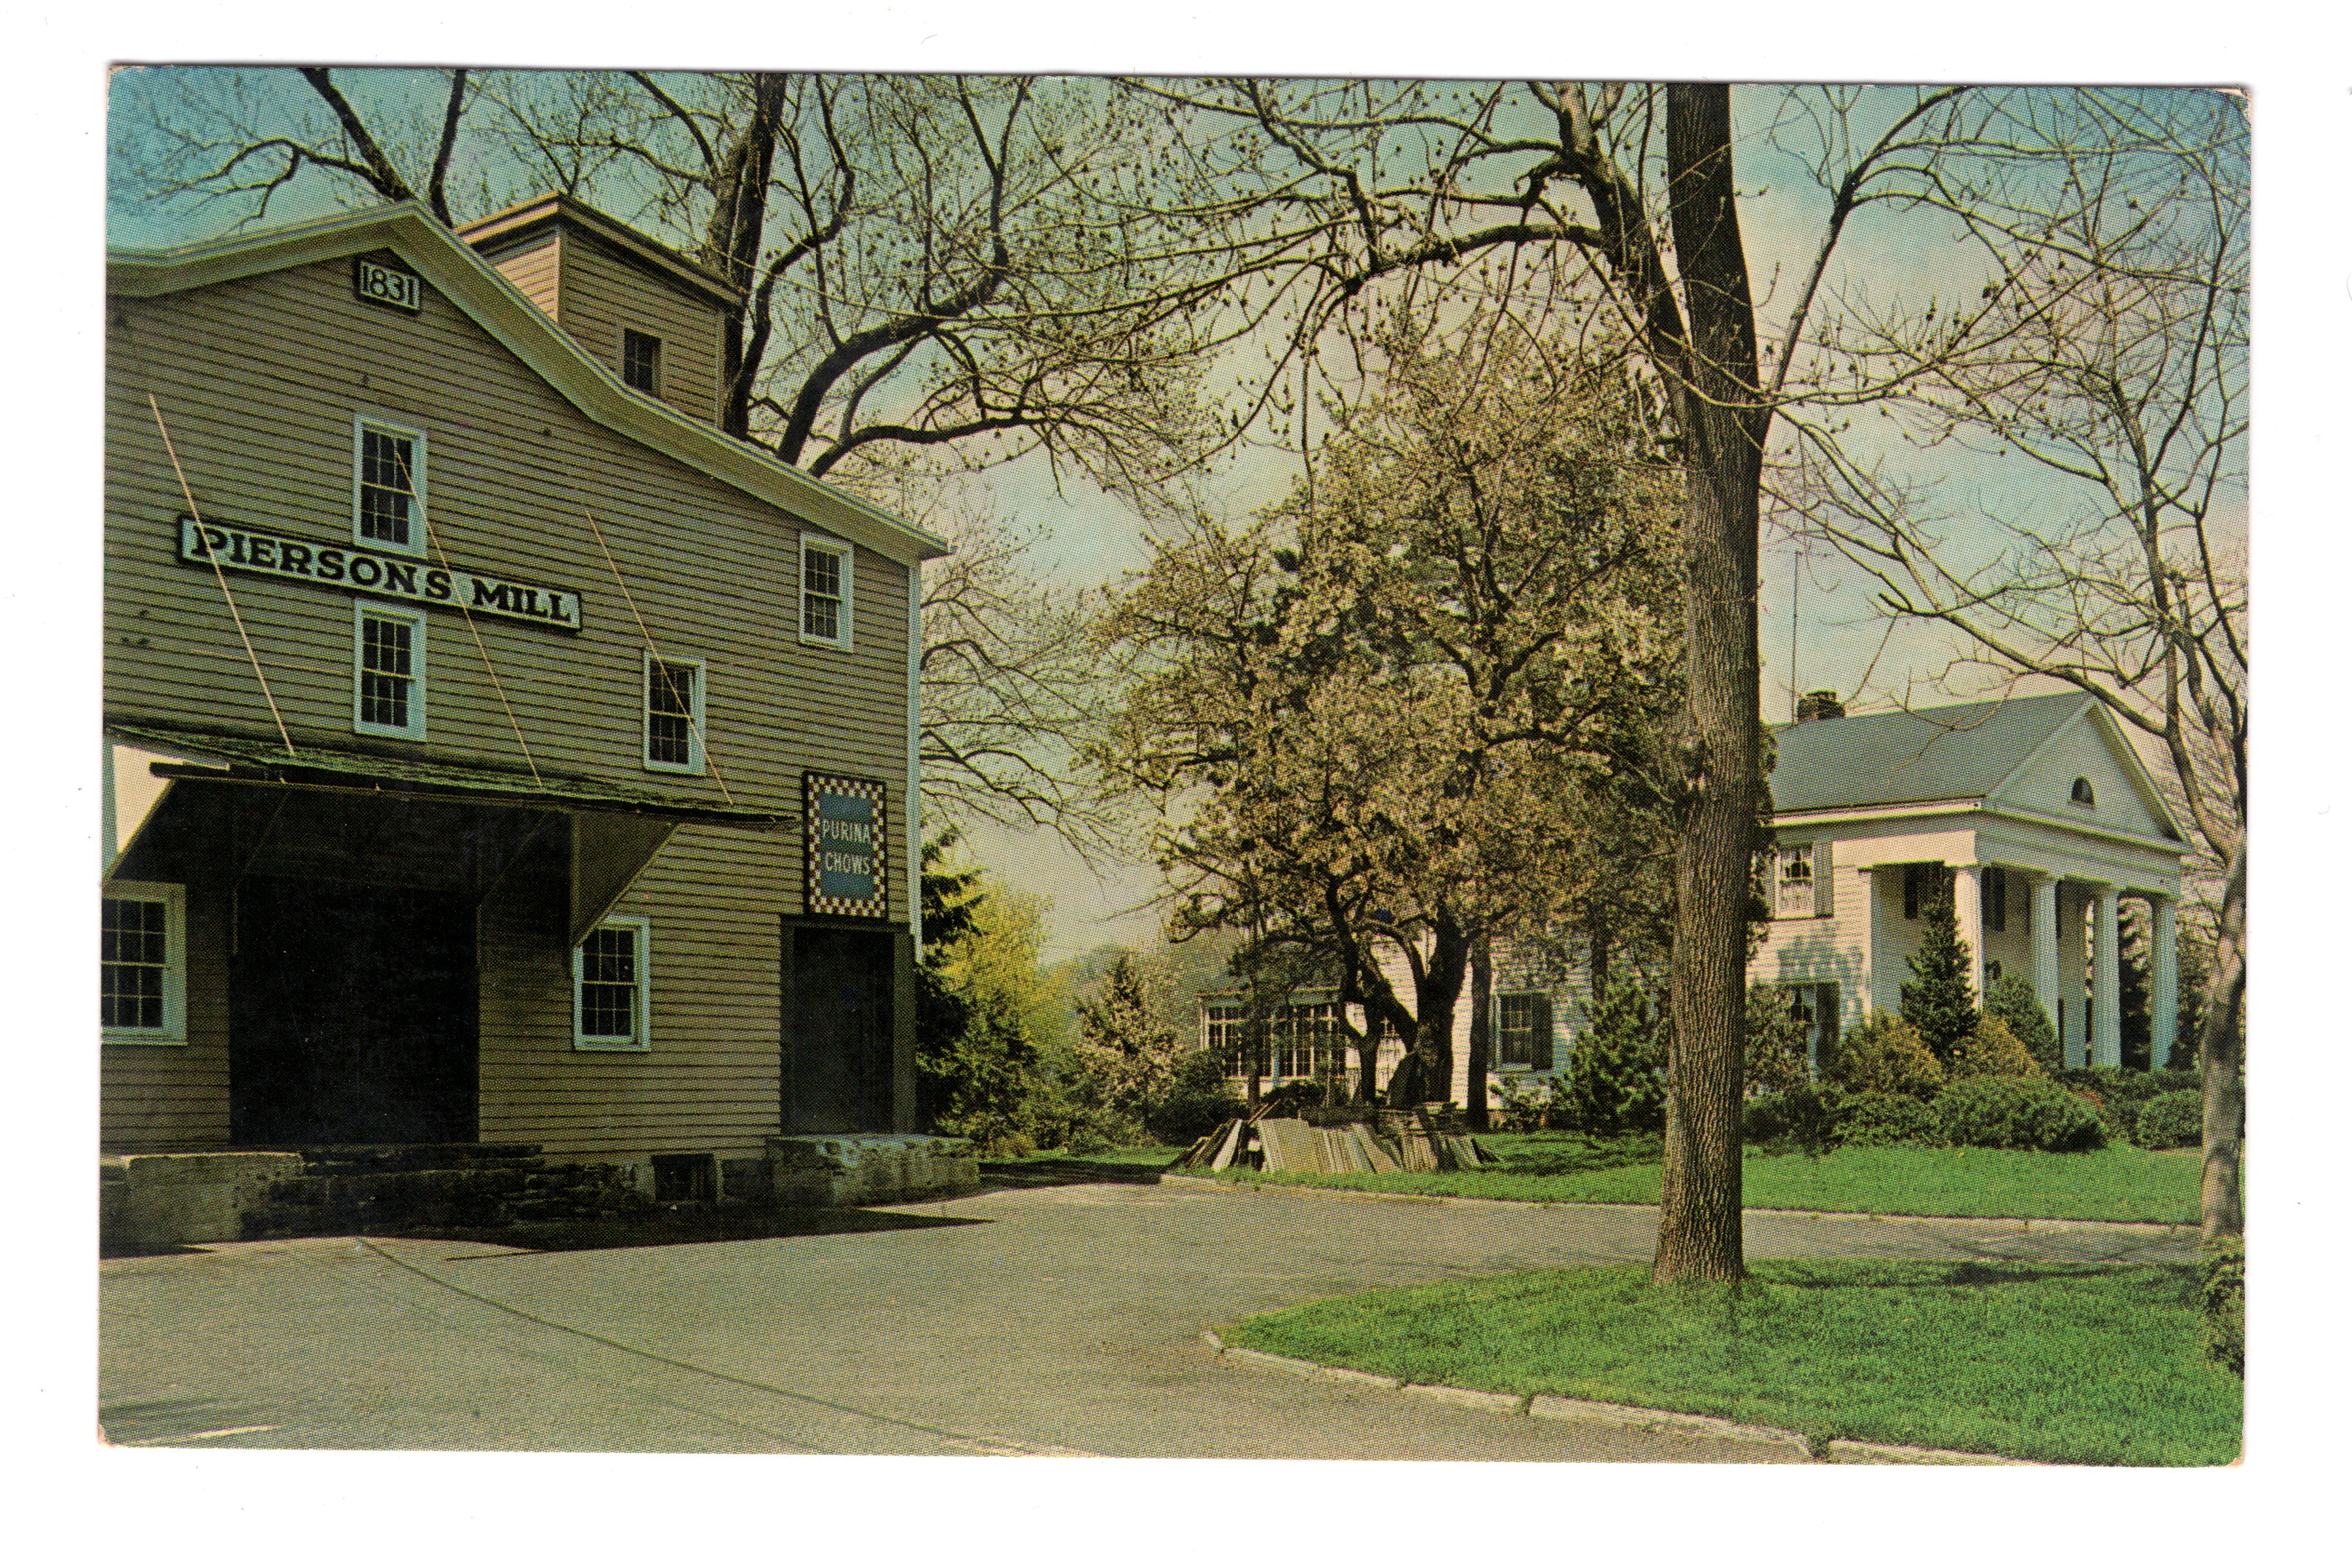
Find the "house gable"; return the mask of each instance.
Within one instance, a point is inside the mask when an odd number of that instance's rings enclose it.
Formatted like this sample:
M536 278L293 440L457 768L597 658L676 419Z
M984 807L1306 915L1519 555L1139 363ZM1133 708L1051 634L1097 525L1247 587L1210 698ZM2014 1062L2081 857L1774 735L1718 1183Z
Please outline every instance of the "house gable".
M2087 829L2177 840L2180 837L2148 773L2114 721L2086 697L2078 710L1988 795L1989 805L2077 824ZM2086 805L2074 798L2078 779L2088 784L2093 803Z

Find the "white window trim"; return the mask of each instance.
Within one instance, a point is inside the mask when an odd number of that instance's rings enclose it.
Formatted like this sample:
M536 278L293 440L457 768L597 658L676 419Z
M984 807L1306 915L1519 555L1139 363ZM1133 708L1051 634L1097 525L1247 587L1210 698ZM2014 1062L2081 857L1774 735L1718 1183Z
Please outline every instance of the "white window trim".
M635 944L635 994L633 1039L623 1040L613 1037L589 1037L581 1032L583 943L574 947L572 953L573 1033L573 1048L583 1051L646 1053L652 1049L650 1025L651 1004L650 922L645 916L613 916L600 921L593 930L626 929L633 932Z
M354 733L412 740L426 739L426 700L428 674L426 617L421 611L362 599L354 603L352 624L352 718ZM413 626L411 688L408 726L397 727L365 721L362 716L365 648L364 624L370 618L402 621Z
M428 439L425 430L403 422L362 411L353 416L352 441L351 537L355 547L381 552L404 553L422 558L426 555ZM406 438L412 442L413 512L410 541L404 544L366 537L362 531L361 496L364 472L364 435L369 429Z
M163 983L163 1024L158 1028L101 1026L101 1039L110 1042L180 1045L185 1043L185 986L188 963L184 889L181 885L131 882L104 882L100 898L160 902L166 906L166 935L167 955Z
M638 689L641 711L641 763L647 772L700 775L707 772L706 749L704 744L707 683L707 662L701 658L664 656L657 661L667 666L690 668L695 672L689 718L689 762L682 763L655 760L651 752L653 713L651 676L656 658L651 650L641 650L641 667Z
M849 542L828 535L803 531L801 536L800 553L795 604L800 642L853 652L855 607L854 590L855 549ZM840 600L839 636L831 639L810 633L806 628L806 560L812 550L834 555L839 563Z
M1778 846L1773 867L1772 918L1776 920L1811 919L1822 914L1819 891L1822 872L1821 851L1823 844L1815 841L1796 841ZM1808 868L1801 908L1788 907L1786 896L1793 884L1786 873L1791 856L1802 854Z

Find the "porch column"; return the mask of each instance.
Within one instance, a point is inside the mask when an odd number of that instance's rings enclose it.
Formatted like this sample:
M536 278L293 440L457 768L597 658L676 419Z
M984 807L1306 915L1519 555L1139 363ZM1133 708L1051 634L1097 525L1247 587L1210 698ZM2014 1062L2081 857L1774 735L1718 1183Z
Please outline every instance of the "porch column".
M1841 1020L1842 1027L1860 1027L1877 1008L1875 964L1879 946L1877 868L1871 866L1855 868L1861 887L1864 917L1857 929L1860 939L1859 983L1855 990L1853 1016Z
M2158 1071L2166 1067L2178 1033L2177 900L2154 894L2149 898L2151 931L2150 1000L2151 1022L2150 1068Z
M1953 899L1958 933L1969 951L1969 979L1972 997L1981 1005L1984 989L1982 899L1982 866L1966 863L1954 868Z
M2054 1023L2058 1016L2058 919L2057 878L2048 873L2031 874L2031 941L2032 980L2036 997L2045 1016Z
M2097 903L2095 920L2093 1029L2090 1044L2091 1065L2104 1067L2120 1066L2120 1038L2119 889L2110 883L2095 887Z

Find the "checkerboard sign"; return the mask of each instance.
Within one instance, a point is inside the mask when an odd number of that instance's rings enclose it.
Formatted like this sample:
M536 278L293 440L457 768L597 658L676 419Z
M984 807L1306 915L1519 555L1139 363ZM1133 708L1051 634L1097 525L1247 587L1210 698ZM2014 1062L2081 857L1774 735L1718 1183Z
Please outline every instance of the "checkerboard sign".
M804 775L806 800L806 903L809 913L887 918L888 910L886 817L887 786L879 782L813 774Z

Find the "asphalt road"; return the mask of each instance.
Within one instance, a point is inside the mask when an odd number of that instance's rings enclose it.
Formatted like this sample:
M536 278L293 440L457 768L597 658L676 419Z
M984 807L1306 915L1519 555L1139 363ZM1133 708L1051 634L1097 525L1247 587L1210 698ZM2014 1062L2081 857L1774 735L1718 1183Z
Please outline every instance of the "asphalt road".
M896 1229L550 1253L413 1237L241 1244L102 1263L100 1418L110 1442L141 1446L490 1450L1747 1462L1769 1457L1750 1446L1509 1417L1237 1365L1214 1357L1199 1332L1267 1310L1344 1292L1522 1268L1644 1259L1653 1248L1653 1210L1384 1203L1172 1184L1040 1186L897 1209ZM2190 1244L2110 1229L1750 1215L1749 1256L2186 1258Z

